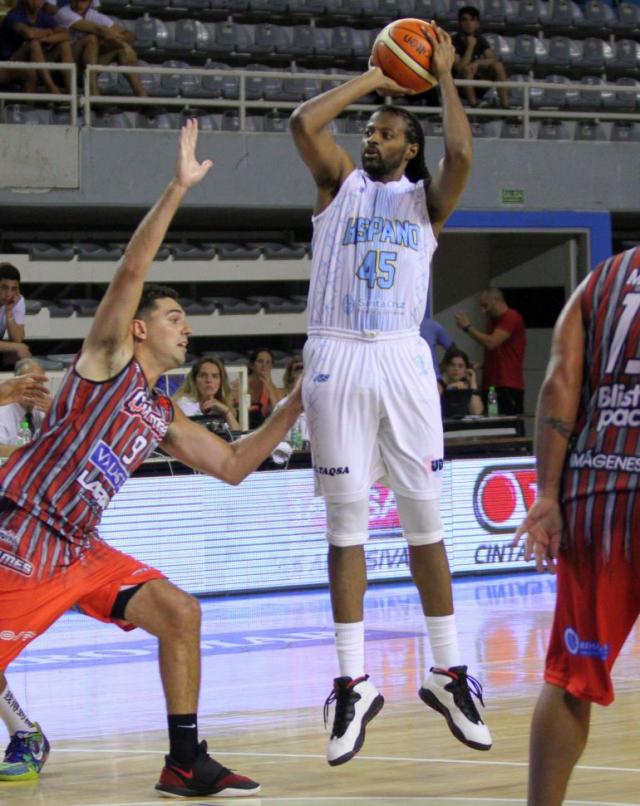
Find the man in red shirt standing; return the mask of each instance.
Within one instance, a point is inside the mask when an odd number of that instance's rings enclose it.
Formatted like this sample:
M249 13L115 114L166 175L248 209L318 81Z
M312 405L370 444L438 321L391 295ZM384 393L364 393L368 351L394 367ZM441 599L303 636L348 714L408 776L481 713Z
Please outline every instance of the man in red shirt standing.
M472 326L466 313L462 312L455 315L456 324L473 339L485 348L483 371L483 389L495 388L497 395L499 413L505 415L516 415L524 413L524 387L523 366L526 341L526 333L523 318L518 312L506 305L502 292L496 288L488 288L480 296L480 305L488 319L487 333L483 332Z

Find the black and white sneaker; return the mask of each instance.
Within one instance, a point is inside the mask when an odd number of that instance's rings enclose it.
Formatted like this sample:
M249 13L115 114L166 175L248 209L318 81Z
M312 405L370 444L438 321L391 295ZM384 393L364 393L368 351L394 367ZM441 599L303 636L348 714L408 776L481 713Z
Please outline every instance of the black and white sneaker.
M336 766L347 762L356 755L364 743L366 726L383 707L384 699L369 680L369 675L358 678L341 677L334 679L334 688L324 704L324 720L327 725L330 704L335 702L335 710L333 726L327 749L327 758L329 765Z
M475 678L467 674L467 666L455 666L448 669L432 667L428 678L418 693L424 703L444 716L453 735L460 741L470 747L479 750L489 750L492 745L492 739L488 728L481 717L471 695L475 696L483 707L482 686Z

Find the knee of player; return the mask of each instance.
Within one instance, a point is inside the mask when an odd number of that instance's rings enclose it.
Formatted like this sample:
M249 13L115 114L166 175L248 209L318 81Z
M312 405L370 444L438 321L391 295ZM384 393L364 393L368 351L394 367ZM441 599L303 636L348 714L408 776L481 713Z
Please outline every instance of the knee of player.
M170 604L167 622L171 628L182 633L195 629L199 629L201 620L201 609L200 604L196 598L182 591L178 591L172 598Z

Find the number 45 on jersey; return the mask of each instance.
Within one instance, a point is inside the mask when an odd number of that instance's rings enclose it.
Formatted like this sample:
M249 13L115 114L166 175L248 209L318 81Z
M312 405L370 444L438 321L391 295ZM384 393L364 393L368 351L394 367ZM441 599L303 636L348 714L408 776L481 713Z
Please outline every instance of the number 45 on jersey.
M385 251L370 250L366 255L356 272L356 276L367 283L369 289L374 289L376 285L382 289L388 289L392 287L395 277L397 253Z

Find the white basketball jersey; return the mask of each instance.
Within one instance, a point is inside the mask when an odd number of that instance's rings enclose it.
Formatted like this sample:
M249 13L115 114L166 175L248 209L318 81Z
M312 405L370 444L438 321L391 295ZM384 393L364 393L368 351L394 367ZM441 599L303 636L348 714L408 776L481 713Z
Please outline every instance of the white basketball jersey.
M350 174L329 206L313 218L312 269L308 303L309 327L315 329L334 329L354 331L389 331L418 329L425 313L430 277L430 263L437 244L429 221L424 182L413 183L405 177L397 181L384 183L372 180L362 169L356 169Z

